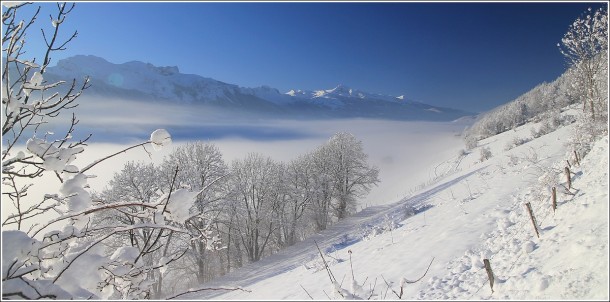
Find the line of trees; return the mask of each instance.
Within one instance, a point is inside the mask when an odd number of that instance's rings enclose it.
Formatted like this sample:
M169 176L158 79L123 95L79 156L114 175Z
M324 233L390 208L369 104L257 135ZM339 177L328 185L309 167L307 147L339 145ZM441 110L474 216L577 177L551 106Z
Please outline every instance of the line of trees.
M176 188L200 193L196 197L184 225L193 232L206 231L206 237L215 237L214 246L208 246L205 240L193 240L189 237L168 234L164 236L151 232L131 232L107 245L108 252L123 246L132 246L145 256L144 261L150 266L167 256L167 251L179 246L187 247L184 257L167 266L163 273L153 271L146 277L155 283L151 297L161 297L163 293L173 292L180 287L191 287L228 272L248 262L254 262L326 228L332 223L346 217L356 209L357 201L364 196L379 182L377 169L369 165L360 141L349 133L337 133L327 142L313 151L302 155L286 163L276 161L259 153L249 153L242 159L238 159L227 165L217 147L211 143L193 142L178 147L158 165L130 162L111 180L107 189L97 195L98 199L110 204L129 201L145 204L155 202L163 195L162 186L173 180ZM142 223L150 216L142 218L134 214L141 210L139 205L129 210L123 208L110 211L103 216L99 216L94 224L99 227L118 222L127 225ZM155 235L163 238L153 245ZM183 276L194 276L186 283Z

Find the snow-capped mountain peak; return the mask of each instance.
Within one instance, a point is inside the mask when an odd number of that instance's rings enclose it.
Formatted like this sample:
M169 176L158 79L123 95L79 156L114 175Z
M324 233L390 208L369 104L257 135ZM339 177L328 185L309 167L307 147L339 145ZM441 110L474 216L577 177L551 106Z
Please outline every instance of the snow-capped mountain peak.
M335 87L331 89L317 90L313 92L313 97L322 98L351 97L360 98L362 99L367 97L367 93L354 89L342 84L340 84Z
M353 90L349 87L342 84L340 84L335 87L335 88L327 90L324 90L329 93L344 94L349 94L351 95Z
M294 97L297 96L305 96L306 94L306 92L302 90L295 90L293 89L289 91L284 94Z

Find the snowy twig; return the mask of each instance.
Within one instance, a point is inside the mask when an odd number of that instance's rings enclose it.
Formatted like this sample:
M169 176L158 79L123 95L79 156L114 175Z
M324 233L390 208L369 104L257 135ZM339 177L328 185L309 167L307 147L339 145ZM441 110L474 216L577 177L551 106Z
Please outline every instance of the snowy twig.
M63 274L78 258L86 253L95 246L110 237L118 233L126 232L128 231L146 228L151 228L164 229L175 230L180 232L184 232L182 230L178 230L170 226L163 225L145 224L141 224L139 225L134 225L122 228L116 228L108 234L94 241L82 251L76 254L58 274L53 280L52 283L55 283Z
M348 250L348 252L350 259L350 265L352 276L352 280L355 280L353 268L352 259L352 251L350 250Z
M176 166L176 167L172 181L170 185L170 189L164 206L162 211L161 212L162 215L165 211L166 213L167 206L170 200L171 195L173 191L173 189L177 175L179 170L179 166Z
M383 276L382 274L381 276L382 278L386 284L388 288L389 289L395 294L398 299L401 299L402 293L402 286L401 288L401 292L400 294L396 292L396 291L392 289L390 284ZM387 289L386 292L387 294Z
M103 158L95 161L84 168L79 172L82 173L83 173L91 168L96 165L103 161L113 157L121 153L125 153L127 151L131 149L151 143L151 141L148 141L141 143L127 148L110 155Z
M376 277L373 285L370 291L370 294L368 298L366 299L369 300L370 300L374 294L374 290L376 286L377 279Z
M336 279L332 273L329 266L324 257L316 241L314 239L314 242L319 252L320 256L322 259L328 274L330 280L333 285L334 285L337 283ZM345 297L338 289L339 288L336 289L339 294L340 295L345 298Z
M416 280L412 281L405 279L404 278L405 283L410 284L416 283L417 282L423 279L427 273L432 263L435 258L433 257L426 270L422 276Z
M382 277L384 281L387 285L390 290L396 295L398 299L401 299L404 293L404 285L407 284L412 284L417 282L423 279L427 273L432 263L435 258L433 257L426 270L422 276L416 280L408 280L403 277L401 280L400 289L400 293L398 293L394 290L391 287L391 286L387 280L382 276Z
M328 300L332 300L328 294L323 290L323 292L326 296L328 299Z
M34 237L41 231L47 227L59 221L71 218L82 215L87 215L99 211L109 209L114 209L124 207L135 206L139 206L151 208L156 208L156 204L148 204L141 202L122 202L116 203L107 204L100 206L94 207L84 210L56 218L51 220L31 235Z
M177 295L166 298L166 300L171 300L186 294L198 292L203 291L215 291L222 290L231 291L235 291L239 290L241 291L250 293L252 291L240 288L200 288L202 289L191 290L181 293Z
M314 299L308 292L300 283L299 285L306 293L310 298L311 300L315 300Z

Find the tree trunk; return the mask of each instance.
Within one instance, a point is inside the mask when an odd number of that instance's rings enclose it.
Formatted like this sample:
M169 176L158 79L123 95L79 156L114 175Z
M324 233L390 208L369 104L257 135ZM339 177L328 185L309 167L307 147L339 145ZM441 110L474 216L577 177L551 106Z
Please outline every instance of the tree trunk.
M197 263L198 269L197 278L199 283L203 283L205 280L205 271L204 254L205 252L204 247L202 242L198 242L197 245L198 250L197 248L195 251L197 256Z
M238 240L239 239L234 239L234 244L236 252L236 266L234 267L238 268L243 266L243 262L242 255L241 246Z

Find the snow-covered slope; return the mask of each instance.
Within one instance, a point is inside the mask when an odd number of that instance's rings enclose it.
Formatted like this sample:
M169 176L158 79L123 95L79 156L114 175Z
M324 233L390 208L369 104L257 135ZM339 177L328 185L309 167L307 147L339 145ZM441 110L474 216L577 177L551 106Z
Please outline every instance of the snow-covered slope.
M124 99L130 99L150 101L162 101L189 104L204 104L234 110L241 110L259 114L264 113L280 116L304 118L349 117L363 117L405 120L423 120L446 121L473 114L459 110L434 106L408 100L403 97L396 97L369 93L340 85L332 89L313 91L298 91L292 90L287 93L282 93L276 89L268 86L246 88L191 74L182 74L176 66L158 67L148 63L133 61L121 64L114 64L98 57L80 55L61 60L54 66L48 68L45 77L48 81L73 78L80 79L90 75L92 85L87 91L87 96L98 95Z
M180 296L184 299L231 299L296 300L342 298L331 282L315 244L317 242L343 294L354 293L358 296L373 299L396 299L403 284L401 299L550 299L608 299L608 137L602 138L578 166L565 144L574 126L569 125L518 146L507 147L517 137L528 137L536 124L529 123L510 131L485 139L471 153L452 159L439 159L439 164L434 167L441 175L411 195L394 204L368 208L318 234L285 250L203 285L202 288L239 287L248 291L203 290ZM568 190L564 170L567 160L571 162L573 188ZM493 292L482 259L488 259L494 275ZM530 203L537 222L538 238L524 203ZM557 209L553 211L550 197L551 187L557 187ZM490 149L492 157L481 162L479 150L483 148ZM562 114L574 114L573 108Z

